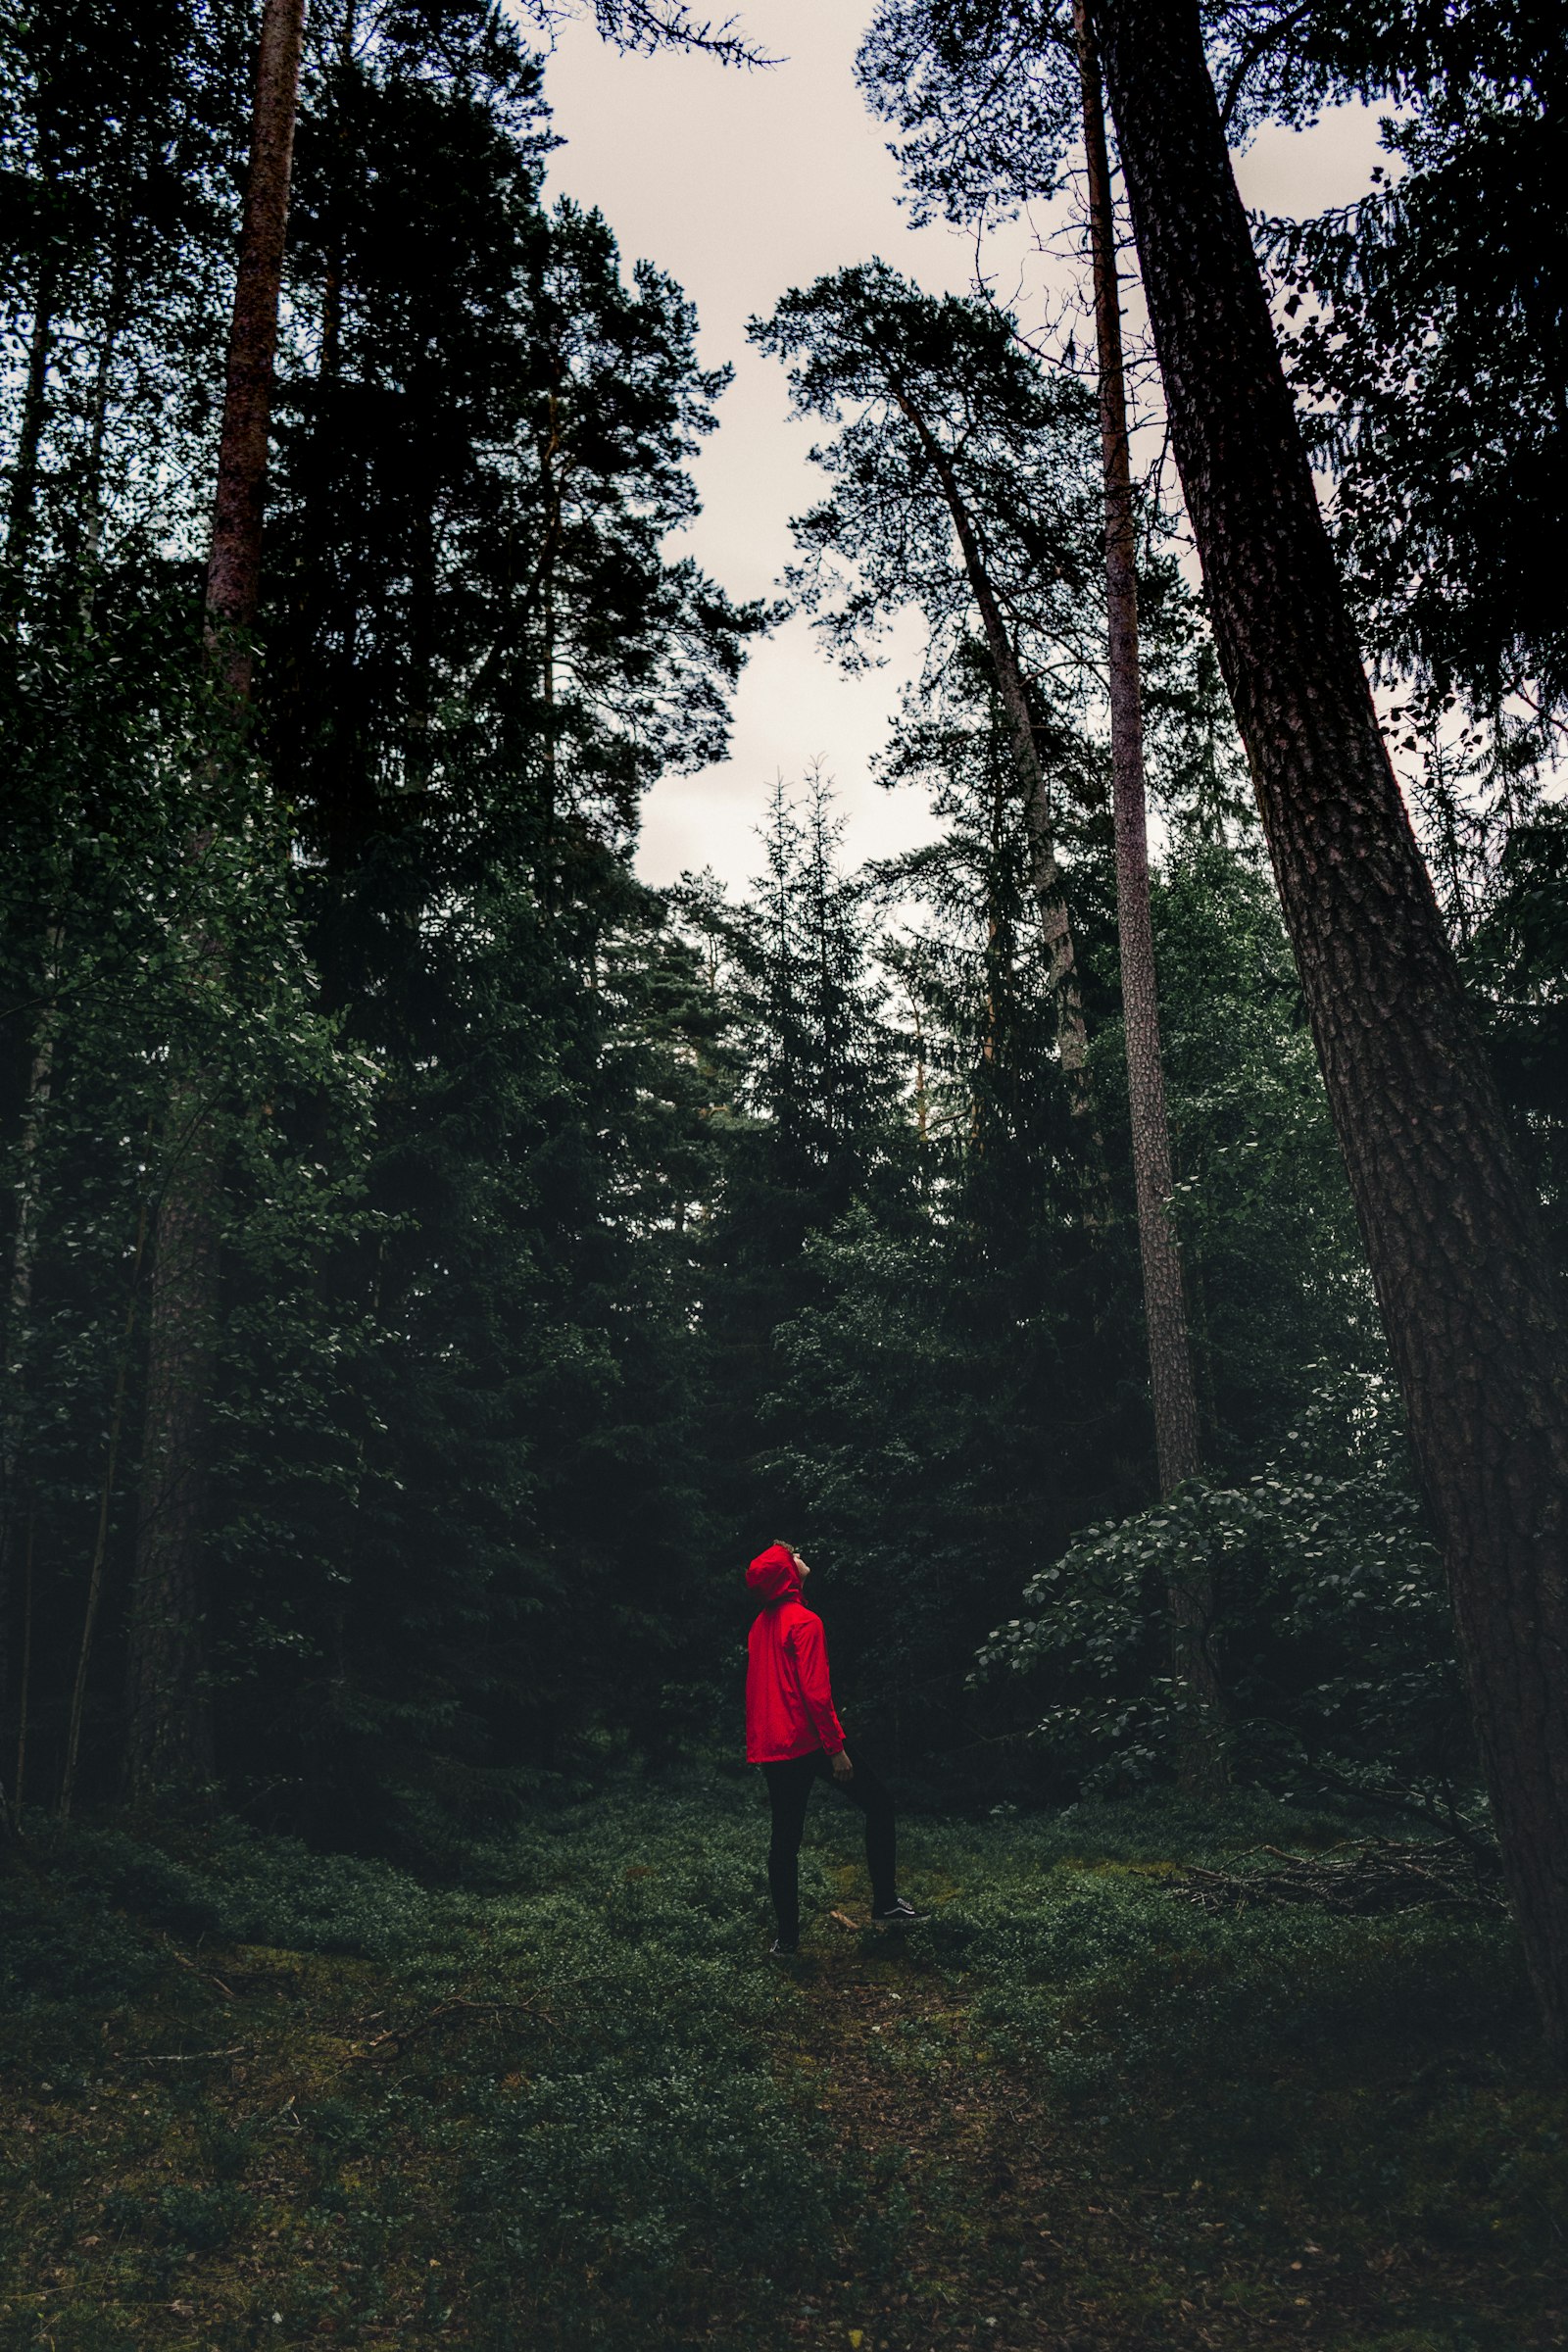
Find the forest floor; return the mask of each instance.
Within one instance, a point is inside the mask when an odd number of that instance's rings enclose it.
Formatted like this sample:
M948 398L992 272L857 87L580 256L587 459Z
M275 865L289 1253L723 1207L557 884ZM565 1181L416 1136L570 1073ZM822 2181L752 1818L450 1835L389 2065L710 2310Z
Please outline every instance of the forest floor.
M1211 1817L1147 1804L907 1826L905 1885L934 1915L904 1937L868 1931L849 1811L818 1796L804 1872L809 1922L798 1963L766 1964L760 1821L751 1787L687 1784L544 1815L468 1855L463 1884L433 1888L381 1864L325 1857L224 1825L149 1840L111 1828L32 1835L0 1883L6 2077L0 2100L4 2352L242 2352L266 2344L748 2352L1224 2352L1299 2344L1336 2352L1514 2352L1568 2343L1568 2094L1544 2073L1507 1920L1451 1873L1360 1893L1386 1909L1335 1911L1368 1826L1244 1800ZM1294 1879L1269 1846L1315 1858L1326 1900L1271 1900ZM1257 1883L1251 1903L1196 1871Z

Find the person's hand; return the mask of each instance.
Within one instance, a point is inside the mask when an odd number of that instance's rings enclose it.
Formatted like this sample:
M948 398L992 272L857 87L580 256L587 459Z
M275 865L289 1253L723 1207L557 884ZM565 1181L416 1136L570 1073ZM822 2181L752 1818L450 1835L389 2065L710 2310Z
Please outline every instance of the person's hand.
M834 1779L842 1783L849 1783L854 1778L854 1766L846 1750L842 1749L833 1754L831 1761L831 1768Z

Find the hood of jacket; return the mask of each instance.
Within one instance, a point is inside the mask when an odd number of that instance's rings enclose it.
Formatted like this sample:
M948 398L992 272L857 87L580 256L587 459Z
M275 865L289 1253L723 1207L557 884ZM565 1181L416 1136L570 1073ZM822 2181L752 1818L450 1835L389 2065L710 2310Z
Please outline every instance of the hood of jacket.
M747 1572L747 1584L762 1602L767 1603L801 1595L802 1588L798 1569L793 1554L781 1544L774 1543L750 1562Z

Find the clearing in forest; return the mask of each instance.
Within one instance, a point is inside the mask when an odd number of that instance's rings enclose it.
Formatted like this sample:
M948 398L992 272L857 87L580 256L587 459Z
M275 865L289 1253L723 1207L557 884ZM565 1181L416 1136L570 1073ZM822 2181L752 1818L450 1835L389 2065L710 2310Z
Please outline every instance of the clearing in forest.
M465 1859L465 1884L433 1889L396 1872L221 1827L155 1847L107 1830L34 1838L6 1877L5 2352L106 2352L311 2343L783 2352L913 2352L962 2346L1047 2352L1316 2344L1341 2352L1515 2352L1568 2342L1563 2254L1568 2099L1544 2079L1509 1924L1463 1857L1442 1843L1389 1849L1366 1825L1244 1801L1206 1819L1148 1805L1077 1806L1064 1815L912 1824L906 1878L935 1917L902 1940L866 1933L851 1818L819 1805L803 1861L809 1926L793 1969L764 1963L763 1824L754 1789L629 1790L535 1819Z

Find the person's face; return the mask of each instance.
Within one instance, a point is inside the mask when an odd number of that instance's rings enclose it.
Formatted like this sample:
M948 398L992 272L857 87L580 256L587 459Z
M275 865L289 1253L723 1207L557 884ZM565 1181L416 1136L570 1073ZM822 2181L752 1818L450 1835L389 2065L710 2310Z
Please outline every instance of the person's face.
M804 1557L797 1552L793 1554L798 1571L803 1591L809 1579L811 1571Z

